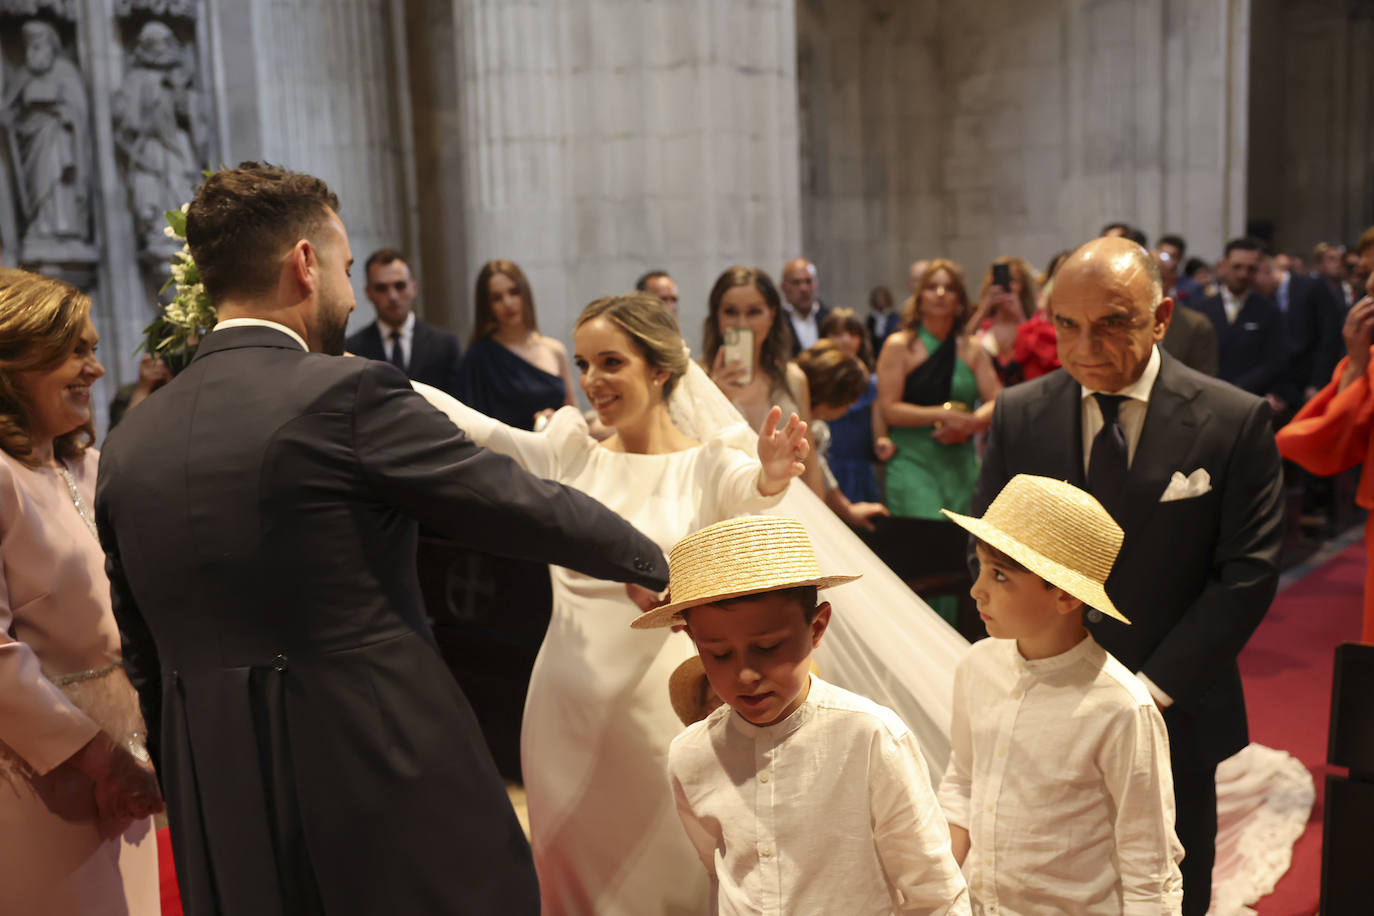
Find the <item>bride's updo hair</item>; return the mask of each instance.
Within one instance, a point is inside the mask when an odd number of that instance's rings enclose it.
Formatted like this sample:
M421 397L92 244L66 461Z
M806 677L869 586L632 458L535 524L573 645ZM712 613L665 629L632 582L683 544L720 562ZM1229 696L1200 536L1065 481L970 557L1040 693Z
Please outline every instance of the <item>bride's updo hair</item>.
M579 316L575 327L580 327L587 322L599 317L609 320L627 335L651 368L669 372L670 376L661 387L665 400L688 368L689 356L675 316L657 296L644 292L635 292L627 294L603 297L590 303Z

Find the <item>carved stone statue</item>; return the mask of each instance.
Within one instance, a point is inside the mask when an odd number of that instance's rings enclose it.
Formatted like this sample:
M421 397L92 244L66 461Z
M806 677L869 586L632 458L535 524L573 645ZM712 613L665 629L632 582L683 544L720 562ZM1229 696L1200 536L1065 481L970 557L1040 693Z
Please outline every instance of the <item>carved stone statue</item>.
M200 177L203 160L197 153L203 123L197 94L192 85L192 74L183 49L170 27L157 20L147 22L140 31L133 54L133 64L112 101L116 142L122 155L125 179L142 252L164 259L176 245L163 234L163 212L190 200Z
M24 262L75 260L90 258L92 176L88 97L78 67L62 54L57 30L48 22L33 20L22 25L21 35L25 51L25 64L14 85L0 102L0 114L16 175L16 193Z

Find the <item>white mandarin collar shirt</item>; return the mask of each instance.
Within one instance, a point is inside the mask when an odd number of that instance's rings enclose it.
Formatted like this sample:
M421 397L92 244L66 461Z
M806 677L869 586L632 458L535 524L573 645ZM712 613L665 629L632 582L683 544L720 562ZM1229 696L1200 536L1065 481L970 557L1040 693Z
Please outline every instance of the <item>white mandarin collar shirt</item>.
M392 334L398 330L400 334L399 344L402 350L403 361L406 366L410 365L415 324L416 320L415 313L411 311L402 326L398 329L394 329L379 318L375 322L382 339L384 353L388 361L393 361L393 349L397 342L393 340Z
M819 303L813 300L810 312L804 317L797 312L790 303L785 303L786 311L793 331L800 345L801 349L805 350L816 344L819 339Z
M948 828L934 795L923 756L910 730L889 710L813 676L809 696L785 721L767 727L754 726L726 706L679 734L670 747L669 768L679 816L704 865L713 876L714 914L842 914L857 916L898 913L970 914L967 887L951 855Z
M304 350L308 352L309 348L303 338L290 328L279 323L264 319L252 318L237 318L219 321L214 327L211 332L229 328L253 326L271 328L286 334Z
M956 671L951 756L938 796L949 822L969 829L972 847L963 867L977 911L987 914L1075 913L1084 916L1158 916L1181 913L1182 883L1178 863L1184 853L1173 828L1175 814L1168 740L1163 721L1143 685L1089 636L1067 652L1044 660L1024 660L1014 640L988 638L975 643Z

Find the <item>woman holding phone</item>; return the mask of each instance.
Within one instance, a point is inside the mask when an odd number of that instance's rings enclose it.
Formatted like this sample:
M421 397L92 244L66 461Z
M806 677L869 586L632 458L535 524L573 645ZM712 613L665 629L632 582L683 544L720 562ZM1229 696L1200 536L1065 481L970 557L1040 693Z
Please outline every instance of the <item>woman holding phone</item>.
M805 375L791 360L792 333L781 308L781 298L769 275L761 269L736 265L723 271L709 294L709 311L703 334L703 361L715 383L753 427L758 430L773 405L781 406L784 418L794 412L804 421L810 421L810 398Z
M1025 380L1023 369L1017 357L1016 345L1021 327L1035 312L1037 295L1034 273L1029 264L1022 259L1005 256L996 259L984 276L979 305L969 323L969 330L975 333L977 341L991 357L1002 384L1008 386Z

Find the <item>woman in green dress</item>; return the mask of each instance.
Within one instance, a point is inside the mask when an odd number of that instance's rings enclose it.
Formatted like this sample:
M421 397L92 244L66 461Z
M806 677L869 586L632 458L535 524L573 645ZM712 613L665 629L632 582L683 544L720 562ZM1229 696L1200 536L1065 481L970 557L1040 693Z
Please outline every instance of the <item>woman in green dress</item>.
M962 271L954 261L943 259L933 261L923 274L900 329L889 336L883 346L877 367L879 408L888 424L896 452L887 464L887 504L893 515L940 520L940 508L966 512L980 467L973 436L989 427L995 398L1002 388L991 358L966 330L970 308Z

